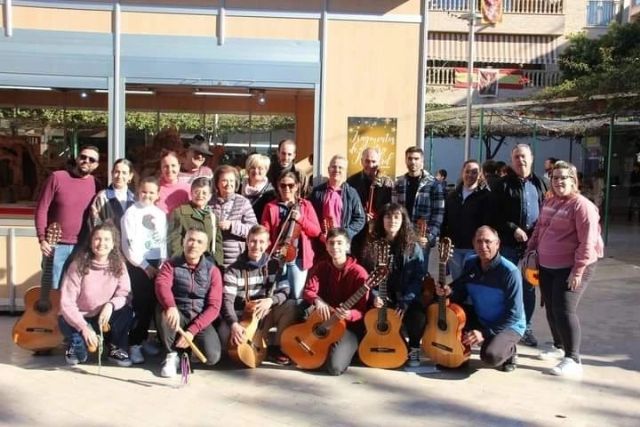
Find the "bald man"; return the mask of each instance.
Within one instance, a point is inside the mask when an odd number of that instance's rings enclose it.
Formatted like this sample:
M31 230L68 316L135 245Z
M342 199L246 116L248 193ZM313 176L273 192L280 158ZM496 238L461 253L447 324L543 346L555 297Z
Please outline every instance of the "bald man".
M358 193L361 202L365 212L367 223L370 223L374 219L377 212L386 204L391 202L391 195L393 186L393 182L389 177L384 176L380 173L381 159L381 152L376 148L369 147L363 150L361 157L362 170L351 176L347 179L347 183L353 187ZM362 250L365 243L368 227L364 227L352 240L351 248L354 255L359 258ZM368 203L371 197L371 205Z

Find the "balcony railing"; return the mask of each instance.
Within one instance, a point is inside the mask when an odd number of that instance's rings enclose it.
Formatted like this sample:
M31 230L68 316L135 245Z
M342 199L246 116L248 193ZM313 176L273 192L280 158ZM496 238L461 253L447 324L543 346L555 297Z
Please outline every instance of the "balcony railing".
M614 21L619 11L620 3L619 1L609 0L592 0L587 2L587 26L592 27L606 27L613 21Z
M517 14L563 14L563 4L564 0L503 0L503 9L504 13ZM469 11L470 0L429 0L429 10L437 11L460 12ZM477 7L479 11L479 4Z
M542 88L555 85L560 82L560 72L558 71L530 70L522 70L523 78L523 88ZM455 67L427 67L427 86L453 86L455 82Z

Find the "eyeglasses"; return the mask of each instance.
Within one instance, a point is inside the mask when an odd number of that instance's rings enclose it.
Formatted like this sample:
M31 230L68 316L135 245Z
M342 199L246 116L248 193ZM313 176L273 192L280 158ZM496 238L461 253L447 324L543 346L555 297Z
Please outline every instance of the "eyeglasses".
M564 175L560 176L552 176L551 179L554 180L558 180L562 181L573 178L572 177L572 176L567 175Z
M295 183L289 184L285 183L281 183L280 182L279 187L284 190L285 189L294 189L296 185Z
M88 161L88 162L93 164L98 162L98 159L82 154L79 156L80 161Z
M499 240L483 239L477 239L474 241L478 244L492 245L493 244L497 242Z

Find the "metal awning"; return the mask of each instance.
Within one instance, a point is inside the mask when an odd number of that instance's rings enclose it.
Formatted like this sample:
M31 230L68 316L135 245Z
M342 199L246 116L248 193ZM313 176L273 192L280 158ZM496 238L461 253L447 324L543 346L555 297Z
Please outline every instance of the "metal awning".
M557 62L558 36L532 35L484 34L477 34L475 46L476 50L475 61L492 63L527 64L553 64ZM428 36L428 59L435 60L461 61L466 62L468 58L468 33L461 33L430 32Z

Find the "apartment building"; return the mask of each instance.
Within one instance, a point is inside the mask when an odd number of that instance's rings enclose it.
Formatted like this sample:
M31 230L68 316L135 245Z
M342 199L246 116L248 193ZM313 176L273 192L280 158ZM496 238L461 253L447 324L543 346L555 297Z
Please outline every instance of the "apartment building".
M503 0L503 10L502 21L493 25L481 23L480 10L476 15L474 69L473 76L474 82L480 81L480 87L490 86L483 95L474 90L474 104L490 103L529 97L536 90L559 83L558 56L565 47L571 34L585 32L591 37L598 37L605 33L611 22L626 22L640 18L640 0ZM426 3L429 10L429 28L427 52L427 103L458 105L465 103L467 74L470 6L470 0L431 0ZM491 79L498 79L498 84L491 86Z

